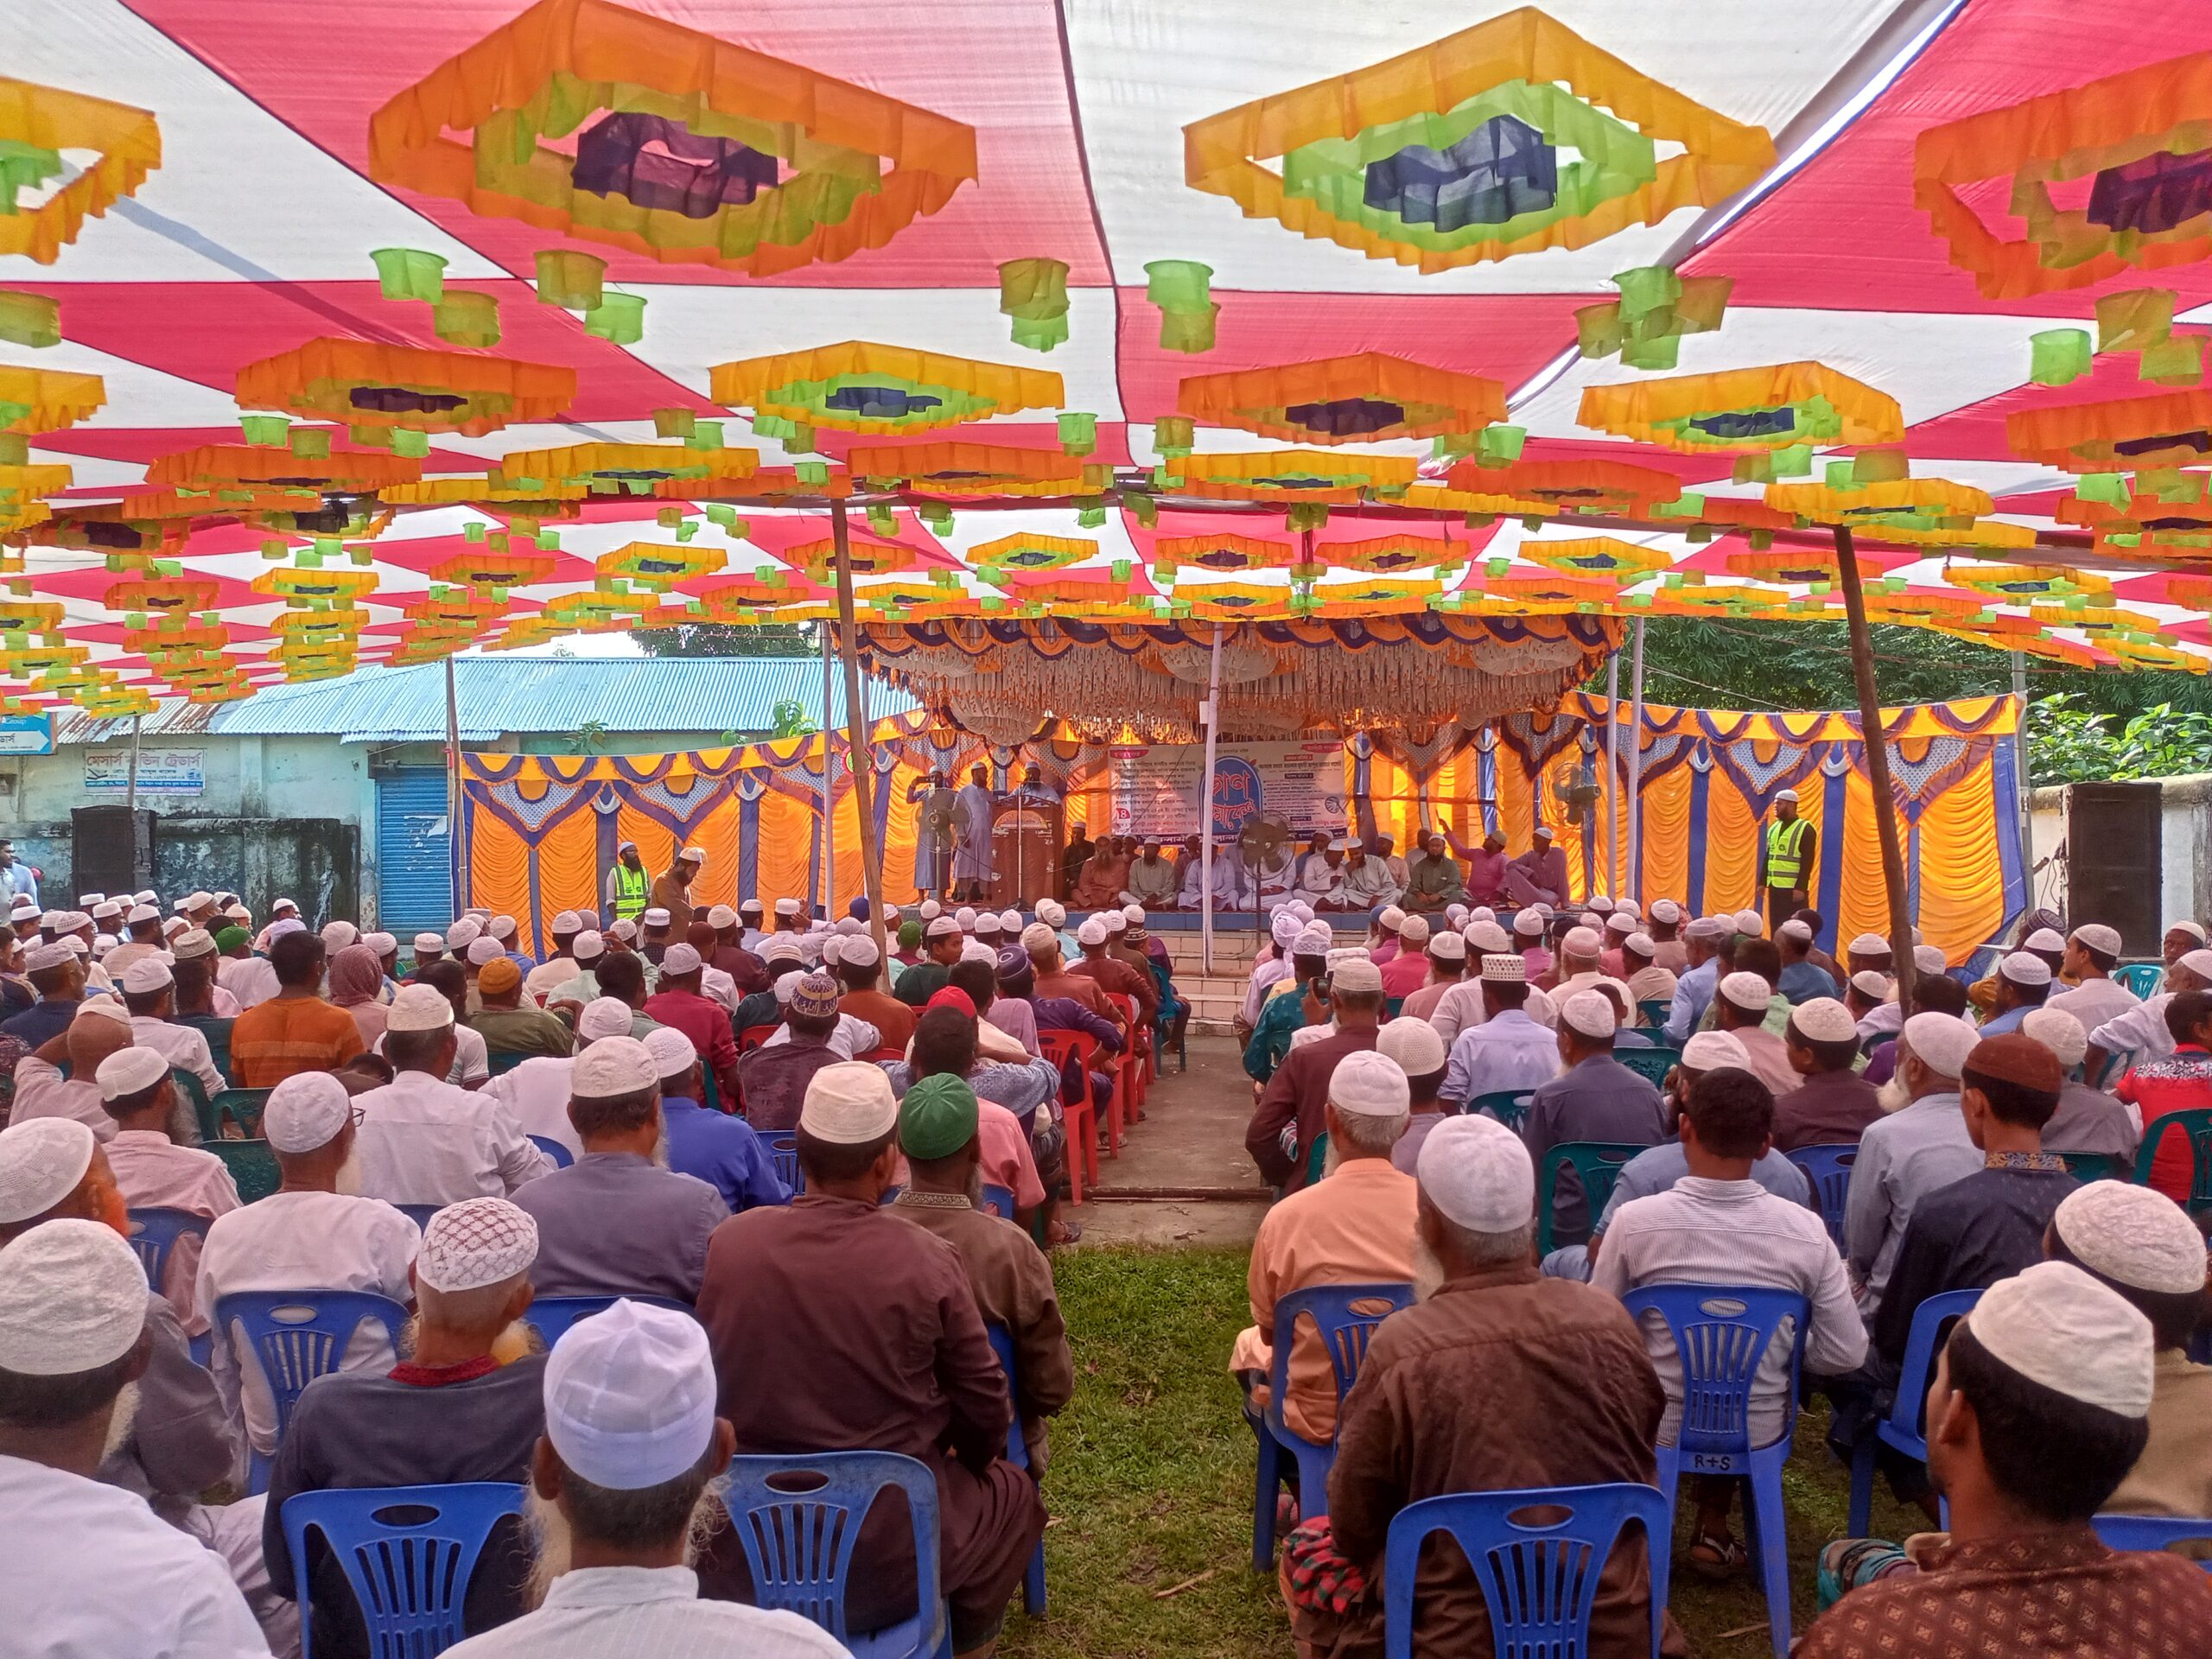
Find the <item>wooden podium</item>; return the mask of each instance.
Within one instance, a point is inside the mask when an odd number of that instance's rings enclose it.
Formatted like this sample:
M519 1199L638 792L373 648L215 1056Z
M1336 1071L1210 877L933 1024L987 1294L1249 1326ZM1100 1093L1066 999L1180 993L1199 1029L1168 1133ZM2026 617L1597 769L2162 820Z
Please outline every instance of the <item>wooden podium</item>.
M1060 803L1035 796L1007 796L995 799L991 835L993 880L989 890L994 906L1028 909L1040 898L1060 899L1060 861L1064 839L1064 809Z

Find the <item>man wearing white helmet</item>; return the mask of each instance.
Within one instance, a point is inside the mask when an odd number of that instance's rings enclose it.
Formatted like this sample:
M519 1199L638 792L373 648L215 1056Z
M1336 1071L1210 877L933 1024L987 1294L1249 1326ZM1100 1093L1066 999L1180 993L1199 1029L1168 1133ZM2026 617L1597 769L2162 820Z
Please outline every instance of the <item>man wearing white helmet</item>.
M391 1008L383 1052L395 1070L393 1080L359 1096L363 1116L359 1139L362 1192L396 1205L451 1205L474 1196L507 1194L551 1169L551 1160L526 1138L507 1103L490 1094L474 1094L445 1081L454 1065L456 1046L452 1002L431 984L404 987Z

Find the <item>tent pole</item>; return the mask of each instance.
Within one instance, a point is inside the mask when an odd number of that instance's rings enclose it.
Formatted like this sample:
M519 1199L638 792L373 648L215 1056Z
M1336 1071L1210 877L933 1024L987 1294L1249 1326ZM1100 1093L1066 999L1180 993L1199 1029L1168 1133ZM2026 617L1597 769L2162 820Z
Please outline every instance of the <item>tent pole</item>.
M1645 619L1638 615L1632 623L1631 709L1625 816L1628 867L1623 888L1626 894L1642 905L1640 816L1638 810L1641 770L1641 735L1644 703L1645 667Z
M1619 652L1618 645L1608 654L1606 693L1608 716L1606 743L1607 774L1605 795L1607 870L1604 892L1617 896L1626 890L1622 880L1618 833L1620 823L1619 804L1620 777L1618 770L1618 701Z
M2031 784L2027 726L2027 681L2024 653L2017 651L2011 652L2012 690L2016 703L2015 812L2018 826L2021 867L2024 873L2023 909L2035 906L2035 870L2032 849Z
M818 625L821 632L823 714L820 728L823 737L823 810L822 823L823 858L822 913L826 923L833 918L836 865L834 842L834 799L835 758L830 739L834 728L832 685L834 628L826 619ZM842 517L840 511L832 526Z
M1908 910L1903 855L1879 704L1871 640L1851 529L1840 524L1834 528L1840 583L1844 596L1850 648L1870 784L1872 791L1889 911L1891 952L1900 1007L1909 1015L1912 1010L1915 969L1911 920Z
M858 817L863 888L868 901L870 931L881 961L889 961L885 922L881 874L874 810L874 774L861 675L845 504L841 499L832 500L832 524L840 629L842 632L846 683L849 747ZM830 711L825 699L824 737L826 762Z
M1208 696L1203 709L1205 723L1203 772L1198 791L1198 804L1201 817L1202 974L1211 975L1214 937L1212 871L1214 839L1211 790L1217 746L1220 666L1223 625L1217 622L1212 627Z
M465 880L467 865L461 829L456 677L453 656L449 652L443 659L444 683L446 705L449 859L453 893L452 906L456 917L466 909Z

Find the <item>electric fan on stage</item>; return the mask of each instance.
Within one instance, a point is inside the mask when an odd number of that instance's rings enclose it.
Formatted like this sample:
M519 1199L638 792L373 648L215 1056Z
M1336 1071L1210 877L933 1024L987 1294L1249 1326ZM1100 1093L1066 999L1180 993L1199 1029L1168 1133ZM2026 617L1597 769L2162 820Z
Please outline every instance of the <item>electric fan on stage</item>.
M1550 779L1554 793L1560 804L1568 824L1578 828L1597 817L1604 796L1604 787L1594 760L1562 760L1551 770Z

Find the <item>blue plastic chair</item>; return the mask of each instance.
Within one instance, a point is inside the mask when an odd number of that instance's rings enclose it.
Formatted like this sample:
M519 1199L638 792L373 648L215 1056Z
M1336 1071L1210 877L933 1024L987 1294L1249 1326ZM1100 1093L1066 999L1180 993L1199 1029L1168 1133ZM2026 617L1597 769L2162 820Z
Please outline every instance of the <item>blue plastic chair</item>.
M950 1654L949 1619L940 1592L938 1501L935 1478L922 1463L899 1454L867 1450L792 1455L740 1455L715 1484L747 1561L757 1606L798 1613L826 1630L858 1659L922 1659ZM879 1494L890 1486L904 1492L912 1527L918 1612L912 1618L873 1633L849 1632L843 1613L853 1554L864 1518Z
M527 1138L552 1160L556 1168L572 1167L575 1158L564 1143L552 1138L531 1134Z
M1649 1148L1640 1144L1574 1141L1554 1145L1542 1156L1538 1171L1538 1250L1540 1258L1554 1249L1555 1192L1560 1166L1571 1166L1582 1186L1591 1227L1601 1217L1623 1167L1637 1155Z
M1764 1287L1677 1284L1648 1286L1629 1292L1622 1300L1632 1317L1654 1311L1666 1322L1675 1344L1681 1373L1682 1414L1675 1445L1656 1447L1660 1491L1667 1501L1669 1539L1681 1475L1686 1467L1692 1473L1749 1477L1746 1532L1768 1602L1770 1637L1777 1659L1787 1655L1791 1640L1787 1535L1781 1475L1792 1447L1800 1363L1809 1314L1808 1300L1800 1294ZM1762 1363L1786 1320L1792 1322L1783 1427L1778 1438L1759 1446L1751 1444L1752 1391Z
M151 1207L129 1210L130 1243L142 1261L149 1286L161 1292L168 1260L176 1241L188 1233L205 1240L210 1224L209 1218L174 1208ZM188 1339L188 1356L197 1363L206 1366L211 1357L211 1332Z
M1522 1126L1533 1101L1533 1090L1509 1090L1485 1092L1473 1096L1466 1103L1465 1111L1470 1115L1487 1112L1510 1128L1519 1131Z
M1784 1156L1805 1175L1811 1187L1815 1205L1839 1252L1843 1249L1846 1209L1850 1178L1859 1149L1856 1143L1823 1143L1788 1151Z
M795 1198L804 1191L804 1175L798 1160L795 1132L761 1132L760 1138L770 1154L775 1171Z
M2068 1152L2058 1154L2068 1171L2082 1185L2099 1180L2114 1179L2127 1180L2132 1172L2131 1161L2119 1154Z
M989 1323L985 1328L1006 1376L1009 1399L1014 1408L1008 1433L1007 1458L1015 1467L1027 1470L1031 1466L1019 1408L1016 1357L1010 1332L1002 1325ZM1033 1617L1043 1617L1047 1605L1045 1554L1041 1537L1025 1574L1023 1590L1025 1611Z
M1619 1064L1645 1078L1656 1086L1662 1087L1669 1073L1681 1063L1680 1048L1654 1045L1647 1048L1623 1048L1613 1051L1611 1057Z
M1877 1440L1917 1461L1926 1462L1927 1446L1921 1429L1922 1412L1934 1369L1940 1339L1946 1335L1948 1324L1969 1311L1983 1294L1978 1288L1942 1293L1923 1301L1914 1312L1891 1413L1876 1426L1876 1436L1863 1438L1853 1449L1847 1535L1857 1538L1869 1535Z
M1413 1303L1412 1286L1400 1282L1315 1286L1287 1294L1275 1303L1268 1404L1257 1427L1258 1447L1254 1514L1254 1570L1269 1571L1274 1552L1276 1494L1286 1478L1294 1469L1299 1481L1301 1520L1325 1511L1327 1481L1335 1454L1335 1443L1319 1444L1288 1428L1281 1411L1287 1390L1287 1367L1300 1315L1311 1319L1332 1366L1338 1409L1356 1379L1373 1332L1388 1314Z
M2101 1541L2109 1548L2123 1551L2164 1551L2177 1543L2212 1543L2212 1518L2101 1514L2093 1517L2093 1524ZM2197 1565L2212 1573L2212 1557L2198 1560Z
M462 1640L465 1599L473 1572L493 1529L502 1517L524 1513L524 1488L506 1482L442 1485L325 1490L296 1495L283 1505L281 1521L295 1570L296 1601L300 1612L301 1659L312 1659L308 1533L320 1530L346 1576L365 1622L372 1654L430 1659Z
M2113 971L2112 976L2139 999L2145 999L2155 993L2163 976L2163 969L2159 964L2148 963L2134 963L2120 965Z
M690 1305L671 1298L639 1294L623 1295L546 1295L534 1298L524 1318L538 1331L548 1351L577 1322L602 1312L619 1300L694 1314L695 1311Z
M1008 1220L1014 1220L1015 1214L1015 1202L1011 1189L995 1184L984 1183L982 1189L982 1208L990 1213Z
M1667 1599L1672 1506L1657 1489L1631 1483L1583 1486L1447 1494L1410 1503L1392 1518L1387 1535L1384 1575L1385 1659L1410 1659L1417 1576L1421 1548L1433 1533L1447 1532L1464 1552L1484 1596L1499 1659L1587 1659L1590 1621L1603 1569L1628 1523L1642 1525L1650 1562L1651 1654L1658 1656ZM1530 1512L1565 1511L1548 1522L1523 1517Z
M280 1443L302 1390L317 1377L338 1370L356 1329L365 1321L379 1322L396 1341L409 1316L402 1304L371 1292L311 1290L233 1293L217 1300L213 1327L228 1342L239 1327L270 1391ZM249 1496L266 1491L270 1460L256 1452L251 1461Z
M441 1204L401 1204L393 1205L417 1225L418 1230L426 1229L430 1220L444 1205Z

